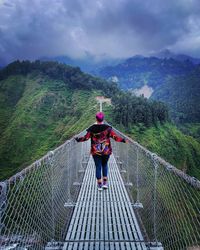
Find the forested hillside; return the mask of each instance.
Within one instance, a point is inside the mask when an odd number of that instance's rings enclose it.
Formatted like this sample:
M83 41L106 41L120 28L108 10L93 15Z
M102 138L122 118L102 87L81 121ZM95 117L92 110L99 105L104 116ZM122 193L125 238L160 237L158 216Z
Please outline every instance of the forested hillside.
M0 155L0 168L1 176L7 176L14 173L18 169L30 163L34 160L43 155L48 151L56 146L79 131L83 130L87 126L93 122L90 112L94 112L95 97L98 93L85 90L72 91L69 87L64 86L62 82L56 82L44 76L34 76L30 75L26 77L20 76L13 76L3 81L1 86L5 89L11 87L16 88L16 84L23 81L25 84L24 90L16 104L7 102L10 100L5 100L6 96L1 93L1 106L0 110L1 114L0 118L1 122ZM87 105L90 108L86 111L84 109Z
M200 178L199 170L200 156L200 143L185 136L172 125L166 126L169 120L168 109L163 103L133 96L129 93L125 93L118 88L115 83L110 83L81 72L79 68L75 68L54 62L32 62L27 61L23 62L16 61L0 71L0 175L2 180L18 171L62 143L94 122L95 113L99 108L95 98L99 95L103 95L112 99L112 106L104 106L107 121L121 129L125 132L151 150L157 153L176 166L190 174Z
M132 93L127 92L126 93L122 93L115 96L115 98L112 98L113 107L112 111L112 115L115 122L115 123L120 124L128 128L135 124L139 124L140 123L144 124L145 127L149 127L155 125L159 122L160 123L164 123L168 121L169 119L167 106L163 103L149 100L143 97L137 97L130 94Z
M157 90L153 93L152 98L158 100L165 102L170 107L171 115L174 121L181 124L182 123L200 122L200 67L198 66L195 70L186 75L168 79L163 85L157 88Z
M114 114L114 120L128 126L133 123L149 121L148 125L150 126L159 122L161 123L168 119L165 108L163 111L163 116L157 113L159 102L151 103L144 99L127 98L126 94L119 90L116 85L83 73L79 69L53 62L32 62L26 61L22 62L16 61L0 71L0 171L1 179L11 175L20 169L33 161L75 134L79 132L94 122L94 117L98 107L95 97L102 94L108 97L112 97ZM132 101L132 109L142 113L141 117L134 121L125 110L121 110L120 106L129 105ZM154 116L154 119L150 118Z
M114 76L118 79L118 83L121 89L132 89L139 88L146 84L151 87L155 90L158 87L164 84L165 80L171 77L178 76L182 76L192 71L196 66L190 61L178 61L172 58L164 59L153 57L135 57L128 59L124 62L115 66L104 67L100 70L99 75L107 79Z
M172 124L166 123L162 125L153 126L149 128L145 127L143 124L139 124L129 129L129 130L125 129L125 132L135 139L135 140L144 145L151 151L156 153L175 166L180 169L187 173L200 179L200 142L196 140L192 137L188 135L183 134L179 129Z
M143 57L133 57L118 65L101 69L100 74L102 77L114 79L122 89L128 89L137 94L145 91L149 92L148 95L152 99L164 102L170 108L170 116L176 124L187 123L199 123L200 121L200 80L200 66L193 63L191 59L181 60L171 58Z

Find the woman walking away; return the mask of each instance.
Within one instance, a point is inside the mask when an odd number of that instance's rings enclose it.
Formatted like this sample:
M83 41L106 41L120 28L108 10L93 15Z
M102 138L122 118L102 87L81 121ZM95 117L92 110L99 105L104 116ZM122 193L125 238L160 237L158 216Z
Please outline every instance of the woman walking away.
M95 163L96 169L96 174L98 190L102 190L102 188L107 189L108 187L108 164L109 156L111 155L112 151L111 143L110 141L110 137L114 139L114 140L118 142L122 142L126 143L126 140L117 135L113 130L111 126L108 125L103 123L104 118L104 114L102 112L98 112L96 115L96 123L88 128L85 136L79 138L75 138L77 142L82 142L87 140L91 137L91 153L93 157ZM103 183L102 180L102 173L103 175Z

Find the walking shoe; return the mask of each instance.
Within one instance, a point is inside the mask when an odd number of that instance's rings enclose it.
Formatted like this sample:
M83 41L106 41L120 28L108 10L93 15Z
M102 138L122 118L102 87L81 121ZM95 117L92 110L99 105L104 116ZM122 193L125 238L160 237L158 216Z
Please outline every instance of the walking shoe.
M97 186L99 191L100 191L104 190L102 188L102 183L98 183Z
M104 189L108 189L108 185L107 181L104 181L102 187Z

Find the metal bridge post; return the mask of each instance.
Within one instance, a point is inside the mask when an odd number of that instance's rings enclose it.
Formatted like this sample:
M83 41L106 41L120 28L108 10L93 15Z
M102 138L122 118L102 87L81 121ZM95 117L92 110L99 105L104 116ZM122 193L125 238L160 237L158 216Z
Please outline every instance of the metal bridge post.
M157 186L158 174L158 170L157 155L153 153L154 154L151 154L152 159L153 163L154 173L154 185L153 202L153 231L154 237L153 242L149 242L147 246L148 246L148 249L153 250L164 250L164 249L161 242L158 241L157 236L157 218L156 214L157 204Z
M71 174L71 169L72 171L71 167L70 156L71 158L70 153L70 146L72 145L69 145L67 149L67 163L66 163L67 165L66 166L68 170L68 174L67 187L67 199L69 199L65 202L64 207L74 207L75 205L76 204L72 201L70 187L71 189L70 185L70 181L72 181Z
M134 204L134 208L143 208L143 206L141 202L140 204L139 189L139 159L138 152L139 154L138 149L138 148L137 146L136 153L136 181L137 195L136 202Z
M128 187L132 187L134 185L130 182L129 173L130 173L129 168L129 151L128 144L126 144L126 162L127 176L127 183L124 184Z
M5 182L0 182L0 235L2 235L2 230L4 226L2 221L4 212L5 212L6 207L7 195L7 183Z
M83 173L85 168L83 167L84 157L84 143L81 143L81 148L80 157L79 168L78 172L81 173Z
M55 236L55 224L54 209L54 170L53 172L54 164L54 153L55 152L51 151L49 153L48 159L49 157L49 159L51 170L50 174L51 172L51 206L52 222L52 234L51 239L54 240Z
M156 214L157 198L157 176L158 168L158 164L156 160L156 156L155 154L151 155L153 156L153 160L154 172L154 187L153 204L153 223L154 239L156 243L158 243L157 238L157 223L156 218L157 220Z
M89 159L88 157L87 150L87 142L85 142L81 144L81 158L82 160L80 162L80 167L81 165L79 172L83 172L81 173L85 172L86 167Z

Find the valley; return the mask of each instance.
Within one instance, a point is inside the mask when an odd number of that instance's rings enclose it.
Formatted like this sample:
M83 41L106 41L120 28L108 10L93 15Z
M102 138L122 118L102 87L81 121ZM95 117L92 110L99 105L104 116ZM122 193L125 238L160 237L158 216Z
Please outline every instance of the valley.
M170 120L167 107L161 102L154 101L151 97L149 100L143 97L137 97L128 92L121 91L116 83L106 81L96 77L84 73L77 68L54 62L42 62L16 61L4 68L0 72L0 172L1 180L6 178L17 172L59 145L93 123L95 114L99 109L99 104L96 99L97 96L104 96L109 103L103 105L103 110L106 115L106 120L152 151L156 153L180 169L193 176L200 178L199 168L200 158L200 144L198 138L193 138L193 134L198 134L198 122L192 134L184 133L184 129L179 130ZM193 130L188 125L187 130Z

